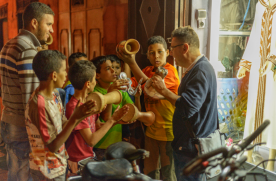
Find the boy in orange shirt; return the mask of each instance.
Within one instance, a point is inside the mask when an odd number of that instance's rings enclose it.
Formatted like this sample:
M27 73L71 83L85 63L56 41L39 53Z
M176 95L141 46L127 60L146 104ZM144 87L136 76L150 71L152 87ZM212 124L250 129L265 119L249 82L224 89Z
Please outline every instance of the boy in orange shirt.
M144 173L154 179L159 179L159 158L160 156L161 169L163 180L173 181L177 179L176 178L174 170L174 166L173 151L171 145L172 140L174 139L172 128L172 121L175 108L168 100L157 99L153 99L153 98L144 93L144 100L146 111L151 111L155 113L156 119L154 123L146 129L145 149L151 152L150 157L145 159L144 164ZM119 52L118 57L128 64L135 77L136 78L132 78L133 86L137 86L137 80L143 79L143 83L142 88L144 90L145 82L153 76L155 72L158 67L162 67L168 70L168 74L164 79L166 86L169 90L177 95L178 88L179 84L179 78L176 68L165 61L169 53L166 42L163 37L159 36L154 36L148 39L148 46L147 57L152 65L145 68L141 70L135 60L135 55L126 55Z

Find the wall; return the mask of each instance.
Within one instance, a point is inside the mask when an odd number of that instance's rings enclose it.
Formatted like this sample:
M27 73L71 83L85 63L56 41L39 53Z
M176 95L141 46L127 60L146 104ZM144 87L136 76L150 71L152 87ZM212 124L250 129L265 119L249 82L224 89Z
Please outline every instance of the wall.
M11 39L15 37L18 33L18 22L17 11L17 7L16 0L0 0L0 6L4 5L4 4L8 3L8 22L7 20L8 26L8 39ZM52 34L54 39L54 40L53 44L48 48L53 49L58 49L58 42L56 41L58 38L57 30L58 28L57 24L58 18L58 1L48 0L39 0L39 2L46 3L44 4L50 5L56 15L55 18L55 23L53 26L54 31L56 31Z
M67 0L59 0L59 7L58 5L59 13L58 33L59 35L59 50L67 56L73 53L78 52L82 52L86 53L89 59L93 58L100 55L115 54L115 49L117 44L121 41L127 38L127 17L128 7L127 0L83 0L79 5L79 1Z
M199 37L200 43L200 49L201 53L207 56L208 58L208 49L207 45L208 43L208 39L209 25L208 18L210 15L208 4L209 0L203 0L205 1L199 0L192 0L191 3L191 26L197 33ZM207 11L207 17L205 23L205 28L203 29L197 28L197 21L195 16L196 14L196 10L198 9L206 9Z
M16 9L16 0L0 0L0 6L5 5L7 2L8 4L8 30L9 28L8 35L8 39L12 39L14 37L18 34L17 22Z
M49 46L49 49L58 49L68 57L71 53L78 52L83 52L87 54L89 59L91 59L96 56L108 54L114 54L116 45L121 41L127 39L128 4L128 0L82 0L83 4L77 5L72 5L72 2L79 2L72 0L39 0L39 2L45 3L51 7L55 14L53 27L54 31L52 35L54 40L52 45ZM18 28L17 5L16 0L0 0L0 6L8 4L8 13L7 22L3 22L3 27L8 27L6 31L2 33L5 35L4 42L15 37L18 33Z

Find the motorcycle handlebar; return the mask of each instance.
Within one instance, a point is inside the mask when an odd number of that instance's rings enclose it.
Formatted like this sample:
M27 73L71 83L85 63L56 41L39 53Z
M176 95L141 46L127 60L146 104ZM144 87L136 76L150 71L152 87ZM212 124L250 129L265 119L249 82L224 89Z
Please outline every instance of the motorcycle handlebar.
M191 161L184 167L183 172L184 175L188 175L192 174L196 172L200 172L200 171L205 169L208 165L208 161L207 164L205 161L212 157L221 153L224 155L229 152L227 150L227 149L223 147L224 148L219 148L214 150L210 152L199 156L195 158Z
M245 149L251 142L255 140L260 133L270 124L270 121L269 120L265 120L251 135L246 138L245 138L243 142L237 145L240 149L239 152ZM228 158L232 157L236 152L237 154L237 150L234 146L228 153Z
M205 161L214 156L218 154L222 153L224 158L228 158L232 157L236 152L237 154L237 148L234 148L234 147L229 151L225 148L219 148L214 150L210 152L199 156L195 158L186 165L183 170L183 174L188 176L188 175L205 170L209 163ZM259 126L256 131L255 131L249 136L240 144L236 145L240 148L239 151L243 150L260 134L270 123L270 121L269 120L265 120L262 125ZM241 161L245 162L246 160L246 158L244 157L239 161Z

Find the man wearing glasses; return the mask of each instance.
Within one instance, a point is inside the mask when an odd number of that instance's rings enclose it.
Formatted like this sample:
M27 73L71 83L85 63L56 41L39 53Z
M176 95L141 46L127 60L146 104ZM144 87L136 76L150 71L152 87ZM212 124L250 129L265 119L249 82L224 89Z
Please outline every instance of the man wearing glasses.
M188 177L184 176L181 174L185 165L199 154L195 146L191 141L191 137L188 132L185 122L187 121L191 124L196 137L204 138L215 131L217 127L217 85L215 73L213 68L206 57L200 53L199 46L199 38L195 31L190 27L186 26L177 29L172 32L172 40L170 49L170 53L174 58L176 65L186 68L178 91L178 95L173 94L167 89L159 76L152 78L154 88L176 107L173 118L173 129L174 139L172 143L174 159L177 180L201 180L205 178L203 175L195 174Z

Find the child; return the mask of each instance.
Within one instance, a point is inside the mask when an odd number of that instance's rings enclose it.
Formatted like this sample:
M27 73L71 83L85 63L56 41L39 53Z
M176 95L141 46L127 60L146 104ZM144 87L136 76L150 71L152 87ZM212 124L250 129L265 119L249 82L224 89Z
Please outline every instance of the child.
M109 59L111 61L113 70L114 70L116 76L116 80L120 79L119 78L119 76L122 70L121 64L121 60L115 55L107 55L107 59Z
M76 62L82 60L88 60L87 57L87 55L83 53L79 52L75 53L74 53L69 56L68 61L69 68ZM65 93L65 105L67 104L71 97L74 93L74 88L71 84L70 80L69 80L65 83L64 87Z
M112 68L114 71L116 76L116 80L118 80L122 69L121 66L121 60L115 55L109 55L105 56L110 60L112 64ZM130 140L130 134L131 136L130 129L130 125L126 124L125 124L123 125L122 126L122 140L125 141L129 142ZM141 86L139 86L139 90L138 90L136 95L134 96L128 94L132 101L136 103L135 104L139 111L141 111L140 97L142 90L141 91Z
M129 83L125 80L116 80L116 77L114 69L112 68L112 64L108 56L101 56L94 58L92 61L96 67L96 76L97 84L95 87L94 91L99 92L103 94L105 94L115 89L122 90L121 86L125 86ZM98 144L94 146L94 150L96 154L98 159L102 160L104 157L105 150L109 145L117 142L122 141L122 125L120 124L116 124L118 125L113 126L108 132L98 143ZM100 120L103 122L107 120L109 115L110 117L118 106L118 105L112 104L111 104L106 107L105 111L108 112L105 116L100 116ZM133 103L129 96L127 92L122 92L121 90L122 96L122 101L119 105L122 106L128 103Z
M93 109L95 102L93 101L89 101L82 105L78 102L74 112L68 120L66 119L58 92L55 88L61 88L66 80L66 57L58 51L49 50L45 50L37 53L33 60L33 69L37 76L40 82L39 87L34 91L29 100L26 107L25 118L26 116L25 122L31 148L32 152L30 154L30 164L33 180L42 180L46 179L61 180L65 180L65 175L68 155L64 144L72 131L82 120L95 113Z
M116 80L120 79L119 78L119 76L122 70L121 61L116 55L107 55L106 58L110 60L112 64L112 68L114 71L116 76ZM137 93L134 96L130 95L129 96L135 104L139 111L141 111L140 98L140 96L142 92L141 86L139 86L138 89ZM126 73L128 73L127 71Z
M68 150L69 158L68 164L69 164L73 173L76 173L77 169L77 162L81 160L86 158L95 156L93 152L93 147L107 132L113 125L117 121L123 117L116 111L111 118L107 120L105 124L100 129L96 131L95 125L95 121L98 119L99 115L95 114L88 117L76 126L70 136L66 142L66 149ZM91 61L80 60L72 65L69 70L68 77L75 89L75 92L66 106L66 117L69 118L72 114L74 110L79 98L84 103L88 93L93 92L94 88L96 84L96 68Z
M173 154L171 143L173 139L172 124L172 120L175 108L169 101L165 100L160 100L154 99L150 97L146 94L144 94L144 100L145 106L147 111L151 111L155 113L156 120L151 126L147 127L146 132L145 145L145 149L151 153L149 157L144 160L144 173L154 179L159 179L159 159L161 162L161 172L164 180L172 181L176 180L174 169ZM155 74L157 67L161 66L167 69L168 73L164 80L167 88L171 90L173 93L177 94L179 83L179 78L176 68L165 61L169 53L166 42L161 36L154 36L148 39L148 46L147 57L152 65L145 68L141 71L135 60L135 55L126 55L118 52L118 57L128 64L135 77L136 78L132 78L133 86L137 85L137 80L143 79L143 83L142 88L144 88L145 82Z

